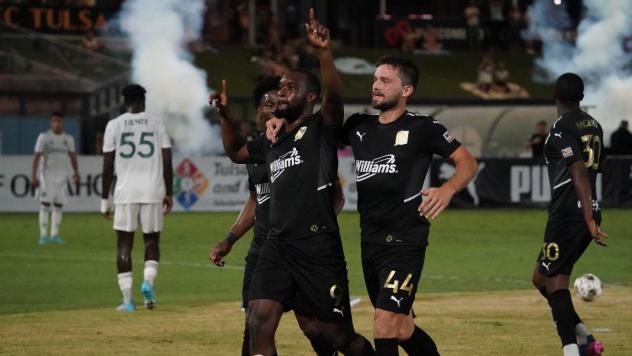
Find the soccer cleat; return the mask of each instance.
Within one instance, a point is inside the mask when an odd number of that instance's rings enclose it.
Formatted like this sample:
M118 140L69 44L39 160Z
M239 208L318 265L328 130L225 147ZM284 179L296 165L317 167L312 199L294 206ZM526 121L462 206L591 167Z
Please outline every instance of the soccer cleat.
M136 307L134 302L133 300L129 303L123 303L116 308L117 311L124 312L132 312L136 311Z
M50 241L49 237L47 236L41 236L38 241L39 245L44 245L49 243Z
M581 345L579 345L580 352L580 356L599 356L604 352L604 348L603 344L599 341L595 340L593 336L588 336L587 344Z
M65 241L59 236L54 236L50 238L50 243L63 244L64 244Z
M144 281L141 287L141 292L143 295L145 299L144 303L147 308L151 310L154 309L156 302L156 296L153 287L149 282L145 281Z

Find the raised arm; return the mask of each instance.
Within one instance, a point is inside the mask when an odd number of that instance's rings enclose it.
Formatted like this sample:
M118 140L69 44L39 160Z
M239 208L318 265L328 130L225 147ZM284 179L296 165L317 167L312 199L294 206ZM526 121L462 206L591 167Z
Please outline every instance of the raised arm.
M322 100L321 111L324 122L327 126L341 127L344 115L344 109L342 93L342 83L336 69L330 47L330 30L317 21L314 14L314 10L310 9L308 22L305 24L308 40L314 46L316 54L319 60L322 80L325 93Z
M467 150L463 146L459 146L449 157L455 164L455 174L438 188L430 188L421 192L425 199L419 207L419 211L421 215L434 219L448 206L454 194L466 187L476 174L478 165L476 161Z
M606 239L608 236L607 232L602 231L596 221L594 220L592 212L592 201L590 180L588 171L583 161L579 160L572 163L568 166L576 194L581 204L581 209L582 215L587 227L589 230L594 241L599 245L606 246Z
M255 220L255 215L256 199L255 195L252 191L249 197L242 208L235 222L231 228L225 239L216 244L211 250L209 254L209 260L218 266L222 267L226 262L222 259L229 254L235 242L239 240L244 234L254 226Z
M249 161L250 156L246 145L242 143L235 127L234 120L230 117L229 110L229 104L227 92L227 85L225 80L222 80L222 92L213 94L209 98L209 105L216 105L219 111L220 117L220 122L223 146L228 157L235 163L245 163Z

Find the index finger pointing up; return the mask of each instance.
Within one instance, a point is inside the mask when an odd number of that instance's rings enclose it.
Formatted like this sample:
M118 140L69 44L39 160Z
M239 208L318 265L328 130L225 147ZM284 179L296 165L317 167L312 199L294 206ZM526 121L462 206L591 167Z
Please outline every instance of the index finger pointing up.
M223 79L222 82L222 92L226 94L227 94L227 85L226 80Z
M309 18L308 18L310 22L315 20L314 9L312 8L310 8L309 13Z

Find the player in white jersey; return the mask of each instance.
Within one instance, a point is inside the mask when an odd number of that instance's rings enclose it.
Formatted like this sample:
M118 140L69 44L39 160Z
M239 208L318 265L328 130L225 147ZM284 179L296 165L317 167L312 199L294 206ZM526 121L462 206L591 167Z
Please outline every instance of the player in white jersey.
M34 151L34 156L32 164L32 186L39 189L38 193L40 201L39 217L40 235L39 244L56 243L60 244L64 242L59 235L59 230L62 219L62 209L66 201L65 193L70 170L68 165L69 157L73 172L72 178L75 183L79 182L78 166L75 151L74 138L63 131L63 114L54 111L51 115L51 129L38 135ZM49 236L48 229L50 212L51 230ZM43 159L40 166L40 157Z
M117 177L114 192L114 227L118 240L117 266L118 270L118 281L123 297L123 303L116 309L120 311L132 311L136 309L132 297L132 272L131 255L134 233L140 220L144 238L145 252L144 281L141 287L147 309L153 309L155 305L154 281L157 274L160 255L159 244L160 232L163 226L163 215L169 213L172 207L173 174L171 156L171 144L164 125L160 119L145 112L145 89L138 84L131 84L124 88L122 92L127 112L108 122L104 136L101 212L109 219L111 210L108 198L115 169Z

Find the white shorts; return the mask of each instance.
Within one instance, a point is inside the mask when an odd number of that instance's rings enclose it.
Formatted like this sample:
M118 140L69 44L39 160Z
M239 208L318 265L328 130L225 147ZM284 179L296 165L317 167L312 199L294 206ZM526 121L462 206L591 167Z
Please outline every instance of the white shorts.
M66 191L67 189L67 178L54 178L46 177L48 178L41 177L40 180L39 192L38 193L40 202L52 204L63 205L67 203Z
M146 234L150 233L161 232L163 225L163 210L162 203L131 203L129 204L115 204L114 215L114 221L113 228L116 230L130 232L135 232L139 222L142 228L142 232Z

